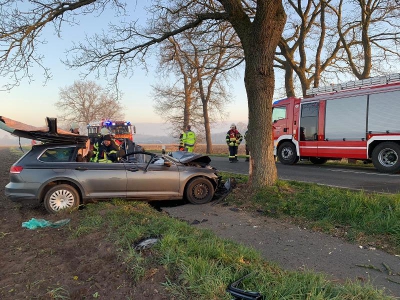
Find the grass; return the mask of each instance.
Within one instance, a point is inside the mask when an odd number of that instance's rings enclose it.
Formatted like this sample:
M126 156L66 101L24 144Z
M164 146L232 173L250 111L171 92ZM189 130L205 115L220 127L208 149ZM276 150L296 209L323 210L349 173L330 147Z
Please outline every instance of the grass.
M165 288L173 299L232 299L225 290L228 284L247 274L252 274L243 281L241 288L260 292L267 299L392 299L368 284L361 285L354 283L336 284L326 279L323 275L310 272L294 272L284 271L275 265L264 260L258 252L253 249L216 237L211 231L198 229L155 210L145 203L141 202L128 202L116 200L110 203L98 203L94 205L88 205L86 209L80 212L84 216L81 224L76 231L76 236L82 236L91 231L106 230L109 238L115 245L120 256L135 282L145 278L155 270L163 270L166 275ZM149 249L141 251L134 250L134 245L139 241L150 237L158 238L159 242Z
M367 193L363 191L354 191L308 183L304 183L292 181L278 181L275 186L262 189L252 193L233 193L225 200L249 209L257 210L265 215L280 218L285 218L289 217L297 223L305 224L310 228L343 237L351 241L366 242L393 254L400 253L400 195ZM247 181L247 175L240 176L226 173L221 174L226 178L234 175L239 184ZM250 197L242 197L239 195L250 194Z

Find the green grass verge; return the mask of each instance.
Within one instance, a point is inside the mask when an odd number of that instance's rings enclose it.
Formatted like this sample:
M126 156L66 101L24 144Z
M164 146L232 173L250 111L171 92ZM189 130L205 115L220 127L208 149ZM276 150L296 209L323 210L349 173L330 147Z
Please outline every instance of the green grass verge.
M331 282L322 275L311 272L288 272L262 259L261 255L256 251L233 242L216 237L211 231L198 229L154 210L148 204L141 202L116 201L109 203L98 203L94 205L88 205L86 209L79 212L83 215L81 223L75 232L76 236L84 235L92 231L106 230L109 238L115 245L120 256L134 280L138 281L145 277L148 271L161 268L166 273L166 280L164 286L173 299L231 299L226 290L227 285L246 274L253 273L243 283L242 288L259 292L268 299L392 299L368 284L362 285L350 282L342 285ZM157 237L161 240L150 249L139 252L133 249L136 242L147 237Z
M290 217L300 223L307 223L308 227L325 232L338 234L350 240L357 240L366 241L397 255L400 251L400 194L385 194L369 193L362 191L355 191L308 183L304 183L293 181L283 181L279 180L275 186L264 188L254 193L250 197L244 198L233 193L225 200L260 212L266 215L278 218ZM225 173L221 173L224 178L233 177L240 183L246 183L249 176Z

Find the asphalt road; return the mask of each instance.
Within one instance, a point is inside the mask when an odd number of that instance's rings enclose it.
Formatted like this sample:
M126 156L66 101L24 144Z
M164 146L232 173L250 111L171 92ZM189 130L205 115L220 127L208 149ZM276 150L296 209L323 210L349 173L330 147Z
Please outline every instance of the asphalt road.
M384 174L379 172L372 168L367 168L343 165L343 166L325 164L323 165L314 165L307 163L300 163L293 165L284 165L277 162L278 178L285 180L290 180L315 183L338 187L382 193L400 193L400 174ZM219 170L229 172L243 174L248 174L249 164L242 159L237 163L229 163L228 158L220 157L211 157L211 165Z

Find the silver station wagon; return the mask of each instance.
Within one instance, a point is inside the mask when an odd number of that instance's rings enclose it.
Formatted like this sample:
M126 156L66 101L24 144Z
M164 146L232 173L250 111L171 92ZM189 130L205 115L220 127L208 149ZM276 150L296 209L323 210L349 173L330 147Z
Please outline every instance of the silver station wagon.
M159 200L186 200L194 204L203 204L212 200L221 185L221 178L218 174L216 169L210 166L210 158L201 154L184 152L175 152L167 154L156 154L144 151L141 147L131 144L117 163L99 163L82 160L82 153L87 152L88 141L87 137L57 130L56 119L47 118L48 128L40 131L26 130L18 124L16 125L6 118L0 116L0 128L20 137L29 138L42 142L34 146L10 167L10 181L5 188L5 196L13 201L24 203L43 204L48 212L55 213L61 210L74 208L84 203L88 200L95 200L118 198L150 201Z

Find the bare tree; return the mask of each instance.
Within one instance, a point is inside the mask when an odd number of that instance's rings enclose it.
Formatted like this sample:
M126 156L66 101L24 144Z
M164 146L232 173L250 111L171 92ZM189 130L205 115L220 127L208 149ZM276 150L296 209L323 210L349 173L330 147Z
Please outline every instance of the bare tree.
M400 43L400 8L396 0L356 0L348 1L338 0L329 4L330 9L333 11L337 18L337 31L343 50L343 57L341 69L350 72L358 79L364 79L370 77L371 73L379 74L384 73L389 69L393 67L397 69L398 61L400 57L400 52L397 50Z
M273 64L275 51L280 39L286 20L286 14L281 0L265 0L261 1L251 0L195 0L191 1L177 0L166 1L158 0L151 2L151 20L148 24L151 30L156 21L167 19L170 24L174 24L170 31L160 30L155 34L138 27L135 22L121 23L111 26L109 30L101 35L97 35L85 42L73 46L71 51L77 55L65 63L72 67L86 67L89 73L105 68L107 75L111 75L116 81L120 75L126 75L133 71L134 63L143 60L150 47L170 37L196 27L205 22L209 22L210 26L226 22L231 24L241 42L243 48L245 61L245 85L248 98L249 118L249 135L261 137L249 140L252 151L252 158L250 164L250 182L252 187L261 187L275 184L277 177L273 148L271 118L275 79ZM67 3L55 1L50 3L43 0L32 1L27 14L21 13L17 6L18 0L8 0L2 8L0 16L1 40L4 50L0 59L3 72L10 74L14 71L29 69L27 63L34 61L33 50L39 33L46 24L53 23L59 28L70 17L80 13L100 12L110 4L122 9L123 1L113 0L77 0ZM14 56L9 55L15 49ZM11 8L16 8L15 13Z
M340 40L337 36L335 27L333 26L335 21L332 17L328 18L331 14L327 6L332 0L322 0L317 2L312 0L302 1L285 0L286 10L290 16L279 44L279 49L276 56L276 66L284 71L286 93L288 97L296 94L294 82L294 75L296 75L301 85L301 95L306 96L306 90L312 86L317 88L320 84L322 73L329 71L336 64L338 52L341 48Z
M156 101L156 109L165 120L171 118L172 122L180 119L184 122L175 123L175 131L179 132L190 123L198 132L204 133L207 146L206 153L212 153L211 126L215 120L224 118L226 114L224 108L226 104L230 102L231 97L226 89L230 75L226 72L241 63L243 56L234 32L230 27L224 27L220 26L212 32L203 26L186 32L176 37L168 39L168 44L162 47L161 56L161 66L166 66L166 75L170 76L170 69L175 70L176 76L181 77L182 85L182 104L177 106L175 101L171 101L172 95L174 99L180 99L175 97L176 93L167 94L165 98L158 97ZM170 108L169 112L175 112L173 117L164 110Z
M75 81L73 85L62 88L60 88L59 97L60 98L55 104L61 113L61 115L57 117L62 121L71 123L75 122L86 125L95 120L108 119L122 119L123 117L122 107L115 96L94 82L90 81L83 82L81 81Z

